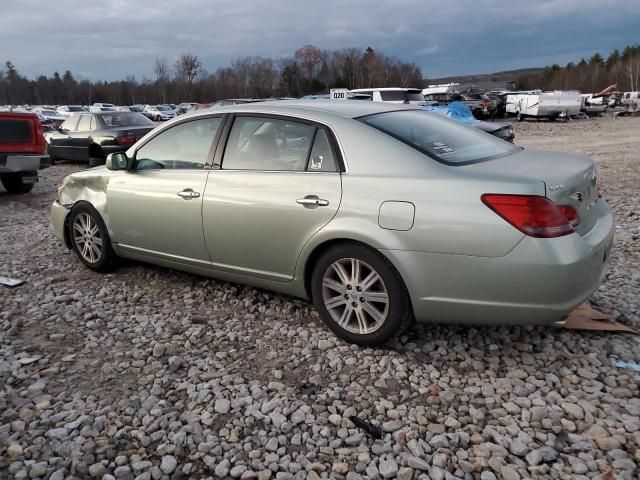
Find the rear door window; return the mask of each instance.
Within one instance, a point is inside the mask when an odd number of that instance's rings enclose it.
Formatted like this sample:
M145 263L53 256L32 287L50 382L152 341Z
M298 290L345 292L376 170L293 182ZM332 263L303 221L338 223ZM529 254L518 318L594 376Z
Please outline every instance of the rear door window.
M80 118L77 129L80 132L86 131L90 131L91 129L91 119L92 115L81 115Z
M68 119L63 122L59 127L63 130L72 131L76 131L76 127L78 123L79 119L79 115L74 115Z
M236 118L232 127L226 147L222 163L222 169L245 170L280 171L305 171L316 126L278 118L241 116Z

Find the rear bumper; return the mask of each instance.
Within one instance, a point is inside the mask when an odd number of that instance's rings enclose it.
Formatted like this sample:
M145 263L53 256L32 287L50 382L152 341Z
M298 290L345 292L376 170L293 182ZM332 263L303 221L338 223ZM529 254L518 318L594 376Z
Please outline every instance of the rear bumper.
M70 248L70 246L64 234L65 230L65 225L67 216L69 212L68 208L61 204L57 200L52 203L50 214L51 223L54 234L59 241L64 245Z
M10 154L6 155L0 154L0 174L24 172L32 172L50 167L50 160L48 155L30 154Z
M564 237L549 239L526 237L505 257L493 258L387 250L382 252L394 263L407 284L417 320L450 323L483 324L518 324L525 325L554 323L587 299L599 286L605 277L614 232L613 217L605 201L599 200L596 204L598 219L592 230L582 237L576 233Z

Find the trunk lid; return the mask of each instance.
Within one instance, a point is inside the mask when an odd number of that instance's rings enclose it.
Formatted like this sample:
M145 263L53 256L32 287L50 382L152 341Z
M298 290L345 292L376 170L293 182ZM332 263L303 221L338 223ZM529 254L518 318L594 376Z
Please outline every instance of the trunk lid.
M593 227L596 219L593 206L598 198L597 172L593 162L589 157L556 152L529 150L522 150L512 155L463 167L476 171L501 177L506 177L543 182L545 186L545 196L558 205L570 205L576 210L580 218L580 223L576 229L577 233L584 235ZM500 192L486 192L490 193L502 193Z

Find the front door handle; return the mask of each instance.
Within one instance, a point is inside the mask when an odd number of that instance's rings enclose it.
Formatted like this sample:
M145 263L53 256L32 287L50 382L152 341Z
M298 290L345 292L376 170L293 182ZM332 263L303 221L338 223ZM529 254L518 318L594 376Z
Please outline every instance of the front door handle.
M311 207L326 206L330 205L328 200L319 198L317 195L308 195L303 198L297 199L295 202L306 207Z
M183 191L177 192L177 195L183 198L184 199L189 199L196 198L200 197L200 193L195 191L192 190L194 189L184 189Z

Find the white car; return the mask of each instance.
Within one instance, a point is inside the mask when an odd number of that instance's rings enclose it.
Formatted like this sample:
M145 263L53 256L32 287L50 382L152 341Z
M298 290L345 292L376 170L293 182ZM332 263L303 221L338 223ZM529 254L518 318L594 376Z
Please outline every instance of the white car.
M148 105L145 110L150 118L155 121L164 121L172 119L176 116L176 112L169 107L165 105Z
M55 111L61 116L67 118L76 113L85 113L89 111L87 107L76 105L66 105L60 106Z
M400 104L420 104L425 103L425 99L421 89L413 88L402 88L390 87L388 88L367 88L350 90L351 95L352 94L370 95L372 101Z
M63 122L67 118L58 114L56 110L42 107L36 107L32 111L37 114L46 121Z

